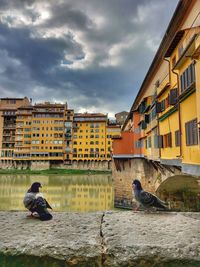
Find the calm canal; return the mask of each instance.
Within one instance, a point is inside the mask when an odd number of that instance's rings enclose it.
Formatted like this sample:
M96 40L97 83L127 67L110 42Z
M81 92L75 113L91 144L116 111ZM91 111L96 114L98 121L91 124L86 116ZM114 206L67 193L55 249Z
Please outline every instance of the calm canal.
M42 185L41 191L52 207L54 211L66 211L87 212L109 210L113 209L114 203L112 178L111 174L99 174L97 175L66 175L68 176L54 175L0 175L0 210L25 210L23 203L23 198L25 193L33 182L39 181Z

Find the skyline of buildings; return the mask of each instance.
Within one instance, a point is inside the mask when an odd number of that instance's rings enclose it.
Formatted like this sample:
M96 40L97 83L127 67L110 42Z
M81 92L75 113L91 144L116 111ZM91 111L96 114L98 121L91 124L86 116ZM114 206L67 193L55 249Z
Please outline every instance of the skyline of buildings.
M112 143L112 137L115 135L120 135L121 125L109 120L107 115L100 113L74 113L74 109L69 109L67 104L51 103L48 102L32 105L32 101L26 97L22 98L4 98L0 99L0 159L2 168L8 168L13 167L38 169L51 167L55 164L64 164L69 165L74 161L80 161L84 160L85 162L94 161L111 161Z

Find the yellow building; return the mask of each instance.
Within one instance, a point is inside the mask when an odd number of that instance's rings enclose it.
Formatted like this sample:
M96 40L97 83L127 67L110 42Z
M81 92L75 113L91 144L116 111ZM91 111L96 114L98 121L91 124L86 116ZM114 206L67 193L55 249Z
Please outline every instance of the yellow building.
M27 165L35 163L39 164L43 163L47 163L52 166L55 163L71 161L72 157L72 132L73 110L69 110L67 107L67 104L52 104L47 102L42 104L37 104L33 106L23 106L19 108L16 113L16 133L15 144L14 157L16 161L27 161Z
M73 160L83 160L88 161L93 160L102 161L107 159L107 154L106 156L107 150L106 130L107 124L107 115L99 113L86 113L82 114L77 112L74 116L73 127Z
M112 146L113 138L115 138L121 136L121 126L117 124L113 123L108 123L107 127L106 128L106 156L107 160L111 160L112 156L112 152L113 152Z
M121 126L114 124L110 124L106 115L99 113L86 113L82 114L78 113L74 115L73 128L73 161L82 161L86 162L93 161L103 161L110 162L112 153L112 140L113 136L120 135L121 133Z
M145 140L146 145L143 143L144 156L154 165L159 166L162 170L166 165L178 167L184 173L195 175L200 175L200 74L200 0L180 0L161 43L136 97L129 113L128 118L123 126L123 130L127 130L130 118L133 120L132 125L135 125L133 113L138 112L140 116L139 129L140 139ZM138 135L135 131L138 128L134 128L133 132Z

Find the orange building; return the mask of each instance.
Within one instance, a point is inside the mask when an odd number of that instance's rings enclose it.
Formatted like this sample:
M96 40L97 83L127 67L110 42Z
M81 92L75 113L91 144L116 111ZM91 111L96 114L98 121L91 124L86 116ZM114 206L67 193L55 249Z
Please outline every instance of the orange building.
M0 101L0 160L1 164L7 164L7 167L12 167L13 163L14 148L15 144L16 126L16 115L17 109L21 106L26 105L30 105L30 100L26 97L22 98L1 98Z

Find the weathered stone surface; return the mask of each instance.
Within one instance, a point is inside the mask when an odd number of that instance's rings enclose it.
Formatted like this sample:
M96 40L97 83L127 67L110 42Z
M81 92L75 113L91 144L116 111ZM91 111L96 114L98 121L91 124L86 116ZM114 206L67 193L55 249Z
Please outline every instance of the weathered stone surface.
M131 212L127 212L109 213L103 218L102 231L104 239L104 246L106 250L106 255L105 266L118 266L122 267L135 266L166 266L161 264L166 262L167 266L197 266L190 263L197 260L200 267L200 213L171 213L173 212L145 213L143 212L135 213ZM169 262L174 262L174 265L168 265ZM186 265L182 265L185 261Z
M90 261L96 263L94 266L98 266L97 263L101 260L101 245L100 228L102 213L91 214L91 213L86 214L70 213L53 213L53 220L44 222L37 219L31 219L26 217L27 213L21 212L0 212L0 253L5 253L8 255L18 255L22 254L43 257L50 257L64 261L73 266L78 266L82 263L83 266L89 266Z
M21 212L0 212L0 263L2 255L6 255L6 257L14 256L29 255L27 266L31 267L32 258L36 256L38 263L42 259L43 264L37 266L50 266L45 258L55 259L54 266L114 267L149 266L200 266L200 213L151 213L124 211L114 212L104 212L82 214L74 213L53 213L53 220L45 222L34 219L26 218L27 213ZM17 265L7 265L3 264L2 266L19 266Z

